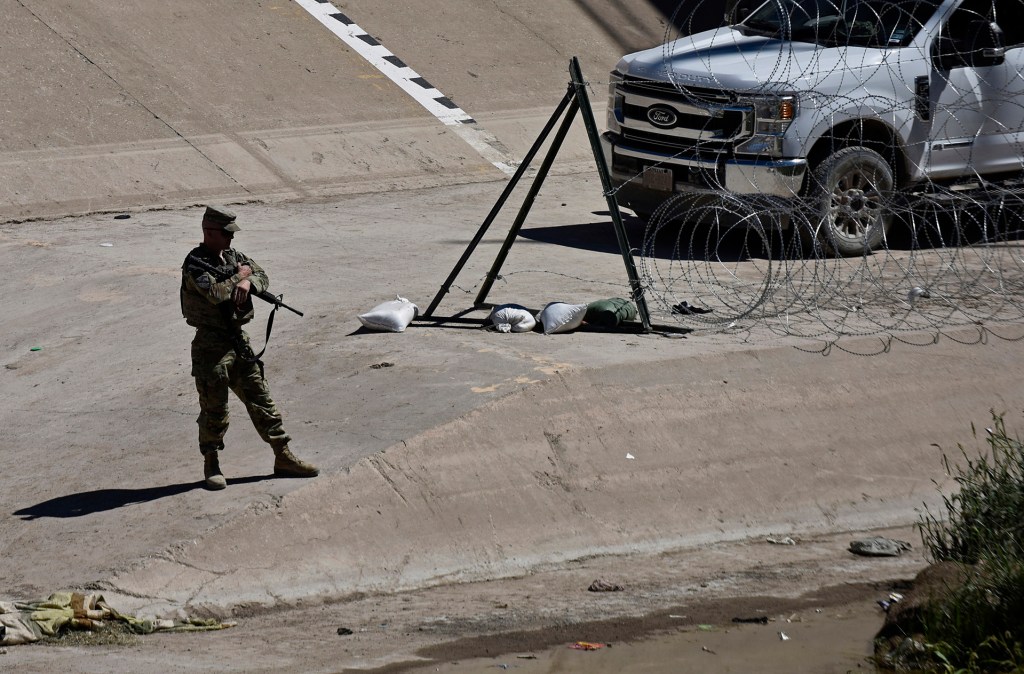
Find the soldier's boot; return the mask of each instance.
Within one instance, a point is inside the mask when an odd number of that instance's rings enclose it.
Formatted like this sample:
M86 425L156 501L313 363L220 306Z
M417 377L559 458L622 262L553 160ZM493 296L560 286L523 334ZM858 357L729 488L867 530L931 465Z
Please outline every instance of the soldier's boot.
M296 457L291 453L288 447L284 447L279 449L275 449L274 476L303 477L316 477L319 473L319 468Z
M205 483L208 489L215 490L225 489L226 485L226 480L221 471L219 465L218 451L211 451L204 454L204 469Z

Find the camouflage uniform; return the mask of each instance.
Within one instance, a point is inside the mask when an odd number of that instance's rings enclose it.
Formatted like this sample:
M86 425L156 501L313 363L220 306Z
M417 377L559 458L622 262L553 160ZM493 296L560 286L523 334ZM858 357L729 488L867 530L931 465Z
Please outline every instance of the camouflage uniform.
M198 418L200 451L205 454L222 450L229 422L228 407L228 389L232 390L244 404L260 436L278 452L287 446L290 439L283 429L281 416L274 403L258 363L253 359L248 337L241 327L255 316L251 296L243 307L237 309L231 298L233 289L242 278L236 273L238 265L247 265L253 270L249 278L252 293L267 290L269 279L262 268L242 253L230 248L223 251L223 262L218 254L201 244L188 253L233 276L219 283L207 272L189 263L188 257L183 264L180 295L182 312L188 324L197 329L191 346L192 370L199 396L201 410Z

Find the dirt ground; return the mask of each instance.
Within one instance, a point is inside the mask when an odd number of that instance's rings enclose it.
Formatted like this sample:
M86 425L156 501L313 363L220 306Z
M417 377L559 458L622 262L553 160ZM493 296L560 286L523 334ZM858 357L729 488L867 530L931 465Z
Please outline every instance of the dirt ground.
M649 558L598 557L512 579L441 586L412 592L367 596L343 602L235 616L239 625L223 631L193 634L156 634L113 645L63 647L62 642L9 648L0 664L24 672L47 672L66 667L83 672L133 671L142 673L204 671L243 672L440 672L463 673L489 671L502 663L523 672L597 671L658 672L673 663L693 661L706 671L760 671L769 657L780 669L762 671L856 671L885 616L875 602L905 585L925 563L918 547L898 558L861 558L847 551L850 539L866 536L868 532L796 539L797 545L774 545L761 540L707 546ZM597 579L622 586L621 592L590 592L587 588ZM600 652L578 652L568 647L578 641L607 644ZM872 532L904 540L915 540L913 530L906 528ZM767 617L767 624L734 624L733 618ZM792 638L783 643L778 631ZM536 655L534 662L517 655Z

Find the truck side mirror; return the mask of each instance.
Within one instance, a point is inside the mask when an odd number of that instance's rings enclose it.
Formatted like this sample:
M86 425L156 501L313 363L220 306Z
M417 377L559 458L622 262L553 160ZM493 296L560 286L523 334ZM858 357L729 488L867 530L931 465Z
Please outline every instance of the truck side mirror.
M974 19L969 22L966 30L963 34L953 37L947 34L940 34L935 43L932 56L933 65L940 70L947 70L960 67L985 67L1002 64L1005 58L1005 52L1002 29L994 22L982 19Z
M971 28L969 33L972 42L967 47L967 60L970 65L977 67L995 66L1003 63L1005 59L1005 52L1003 32L998 23L981 20L971 21Z

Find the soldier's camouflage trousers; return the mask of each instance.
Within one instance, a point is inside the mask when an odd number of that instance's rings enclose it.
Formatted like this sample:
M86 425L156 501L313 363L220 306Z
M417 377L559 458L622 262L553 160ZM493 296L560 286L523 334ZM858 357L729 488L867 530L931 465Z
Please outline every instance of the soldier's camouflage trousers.
M230 336L220 331L199 328L192 343L192 371L199 395L200 413L197 422L199 429L199 446L202 453L223 450L223 439L229 426L228 401L229 388L243 402L260 437L276 450L285 447L290 439L283 429L281 417L271 397L270 392L257 364L248 362L237 356ZM248 335L243 334L245 345L249 345Z

